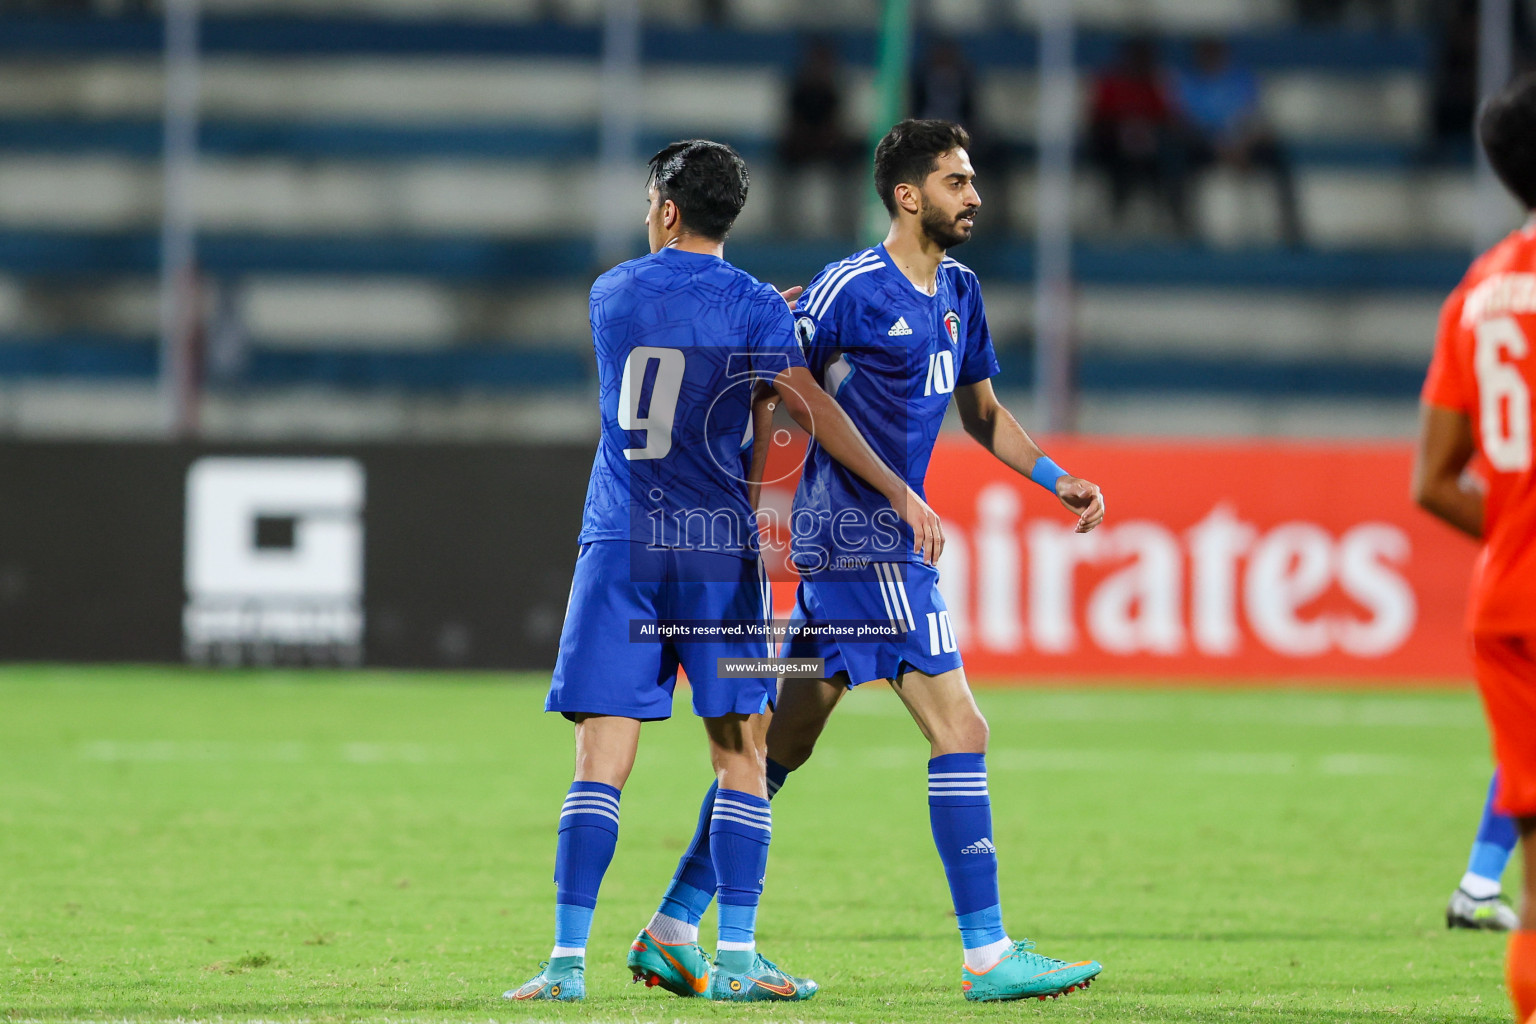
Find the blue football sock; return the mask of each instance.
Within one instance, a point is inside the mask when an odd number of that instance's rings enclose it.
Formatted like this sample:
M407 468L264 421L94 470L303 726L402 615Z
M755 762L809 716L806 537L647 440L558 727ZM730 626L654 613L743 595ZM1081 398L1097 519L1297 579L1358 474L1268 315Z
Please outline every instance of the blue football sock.
M704 798L693 837L681 858L678 867L657 911L658 915L682 921L695 930L714 896L717 883L710 845L710 820L718 787L717 783L711 785ZM783 784L791 770L769 758L766 768L768 794L770 801Z
M766 779L768 799L771 801L785 782L792 769L786 767L770 758L766 762Z
M755 918L762 891L771 835L771 814L767 800L741 791L718 789L710 821L710 844L717 880L717 896L719 904L719 952L750 953L755 949ZM732 957L728 963L740 958Z
M710 819L719 784L712 784L703 801L693 837L680 860L679 865L658 909L658 914L684 921L696 928L703 914L714 896L715 875L709 841Z
M1493 802L1499 780L1499 773L1497 769L1490 783L1476 838L1472 847L1466 873L1494 882L1500 882L1517 840L1517 830L1513 819L1494 811Z
M984 754L963 753L942 755L929 760L929 799L931 831L948 881L965 949L975 949L1003 941L1007 936L1002 924L998 882L996 849L993 842L990 805Z
M584 956L593 913L602 879L613 857L618 833L620 790L602 783L577 781L573 783L562 808L556 854L555 877L557 892L555 948L551 958Z

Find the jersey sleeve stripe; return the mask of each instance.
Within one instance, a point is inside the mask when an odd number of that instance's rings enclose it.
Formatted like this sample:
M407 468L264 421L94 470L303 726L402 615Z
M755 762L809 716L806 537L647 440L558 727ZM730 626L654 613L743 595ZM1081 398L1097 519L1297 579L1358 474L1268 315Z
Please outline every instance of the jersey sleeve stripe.
M881 260L871 264L863 265L849 272L841 277L834 288L829 291L824 299L818 299L810 311L812 316L818 319L828 311L832 303L850 280L856 277L880 269L886 265Z
M808 311L810 306L839 277L850 270L878 258L878 254L871 251L866 252L843 261L835 266L831 271L824 274L819 281L813 283L802 298L802 302L799 308Z
M846 259L813 288L814 295L806 295L805 310L815 316L821 316L816 307L822 306L822 300L827 295L836 295L846 278L864 267L880 266L880 253L866 252L856 258Z

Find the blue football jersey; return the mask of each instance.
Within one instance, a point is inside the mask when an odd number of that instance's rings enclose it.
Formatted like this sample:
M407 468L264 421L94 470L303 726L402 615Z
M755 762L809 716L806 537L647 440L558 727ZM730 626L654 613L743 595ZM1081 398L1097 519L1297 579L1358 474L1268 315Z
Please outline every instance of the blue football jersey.
M585 503L580 541L618 540L755 557L758 547L744 480L751 455L750 410L754 383L772 379L791 365L804 365L787 305L772 288L718 257L667 248L618 266L601 276L591 289L589 311L598 372L601 433Z
M936 294L921 293L898 269L883 247L878 245L825 268L806 289L796 313L796 331L814 376L837 400L874 449L920 495L937 435L955 387L989 379L999 371L976 274L959 262L946 256L938 267ZM879 493L836 462L813 441L795 498L791 524L795 565L812 572L843 556L880 561L915 559L912 531Z

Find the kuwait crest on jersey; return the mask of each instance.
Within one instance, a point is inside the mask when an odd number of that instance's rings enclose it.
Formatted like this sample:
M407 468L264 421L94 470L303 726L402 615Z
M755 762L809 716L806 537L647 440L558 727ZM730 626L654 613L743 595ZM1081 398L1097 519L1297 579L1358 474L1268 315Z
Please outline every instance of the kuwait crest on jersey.
M958 315L954 310L949 310L944 317L944 325L952 346L958 346L960 330L960 319Z

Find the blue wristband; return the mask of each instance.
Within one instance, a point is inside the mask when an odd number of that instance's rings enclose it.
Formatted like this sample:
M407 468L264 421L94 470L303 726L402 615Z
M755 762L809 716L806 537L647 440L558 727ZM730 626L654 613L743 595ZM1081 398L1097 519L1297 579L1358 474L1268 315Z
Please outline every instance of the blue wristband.
M1060 477L1069 475L1048 456L1042 454L1035 464L1030 474L1030 479L1043 488L1055 495L1055 486Z

